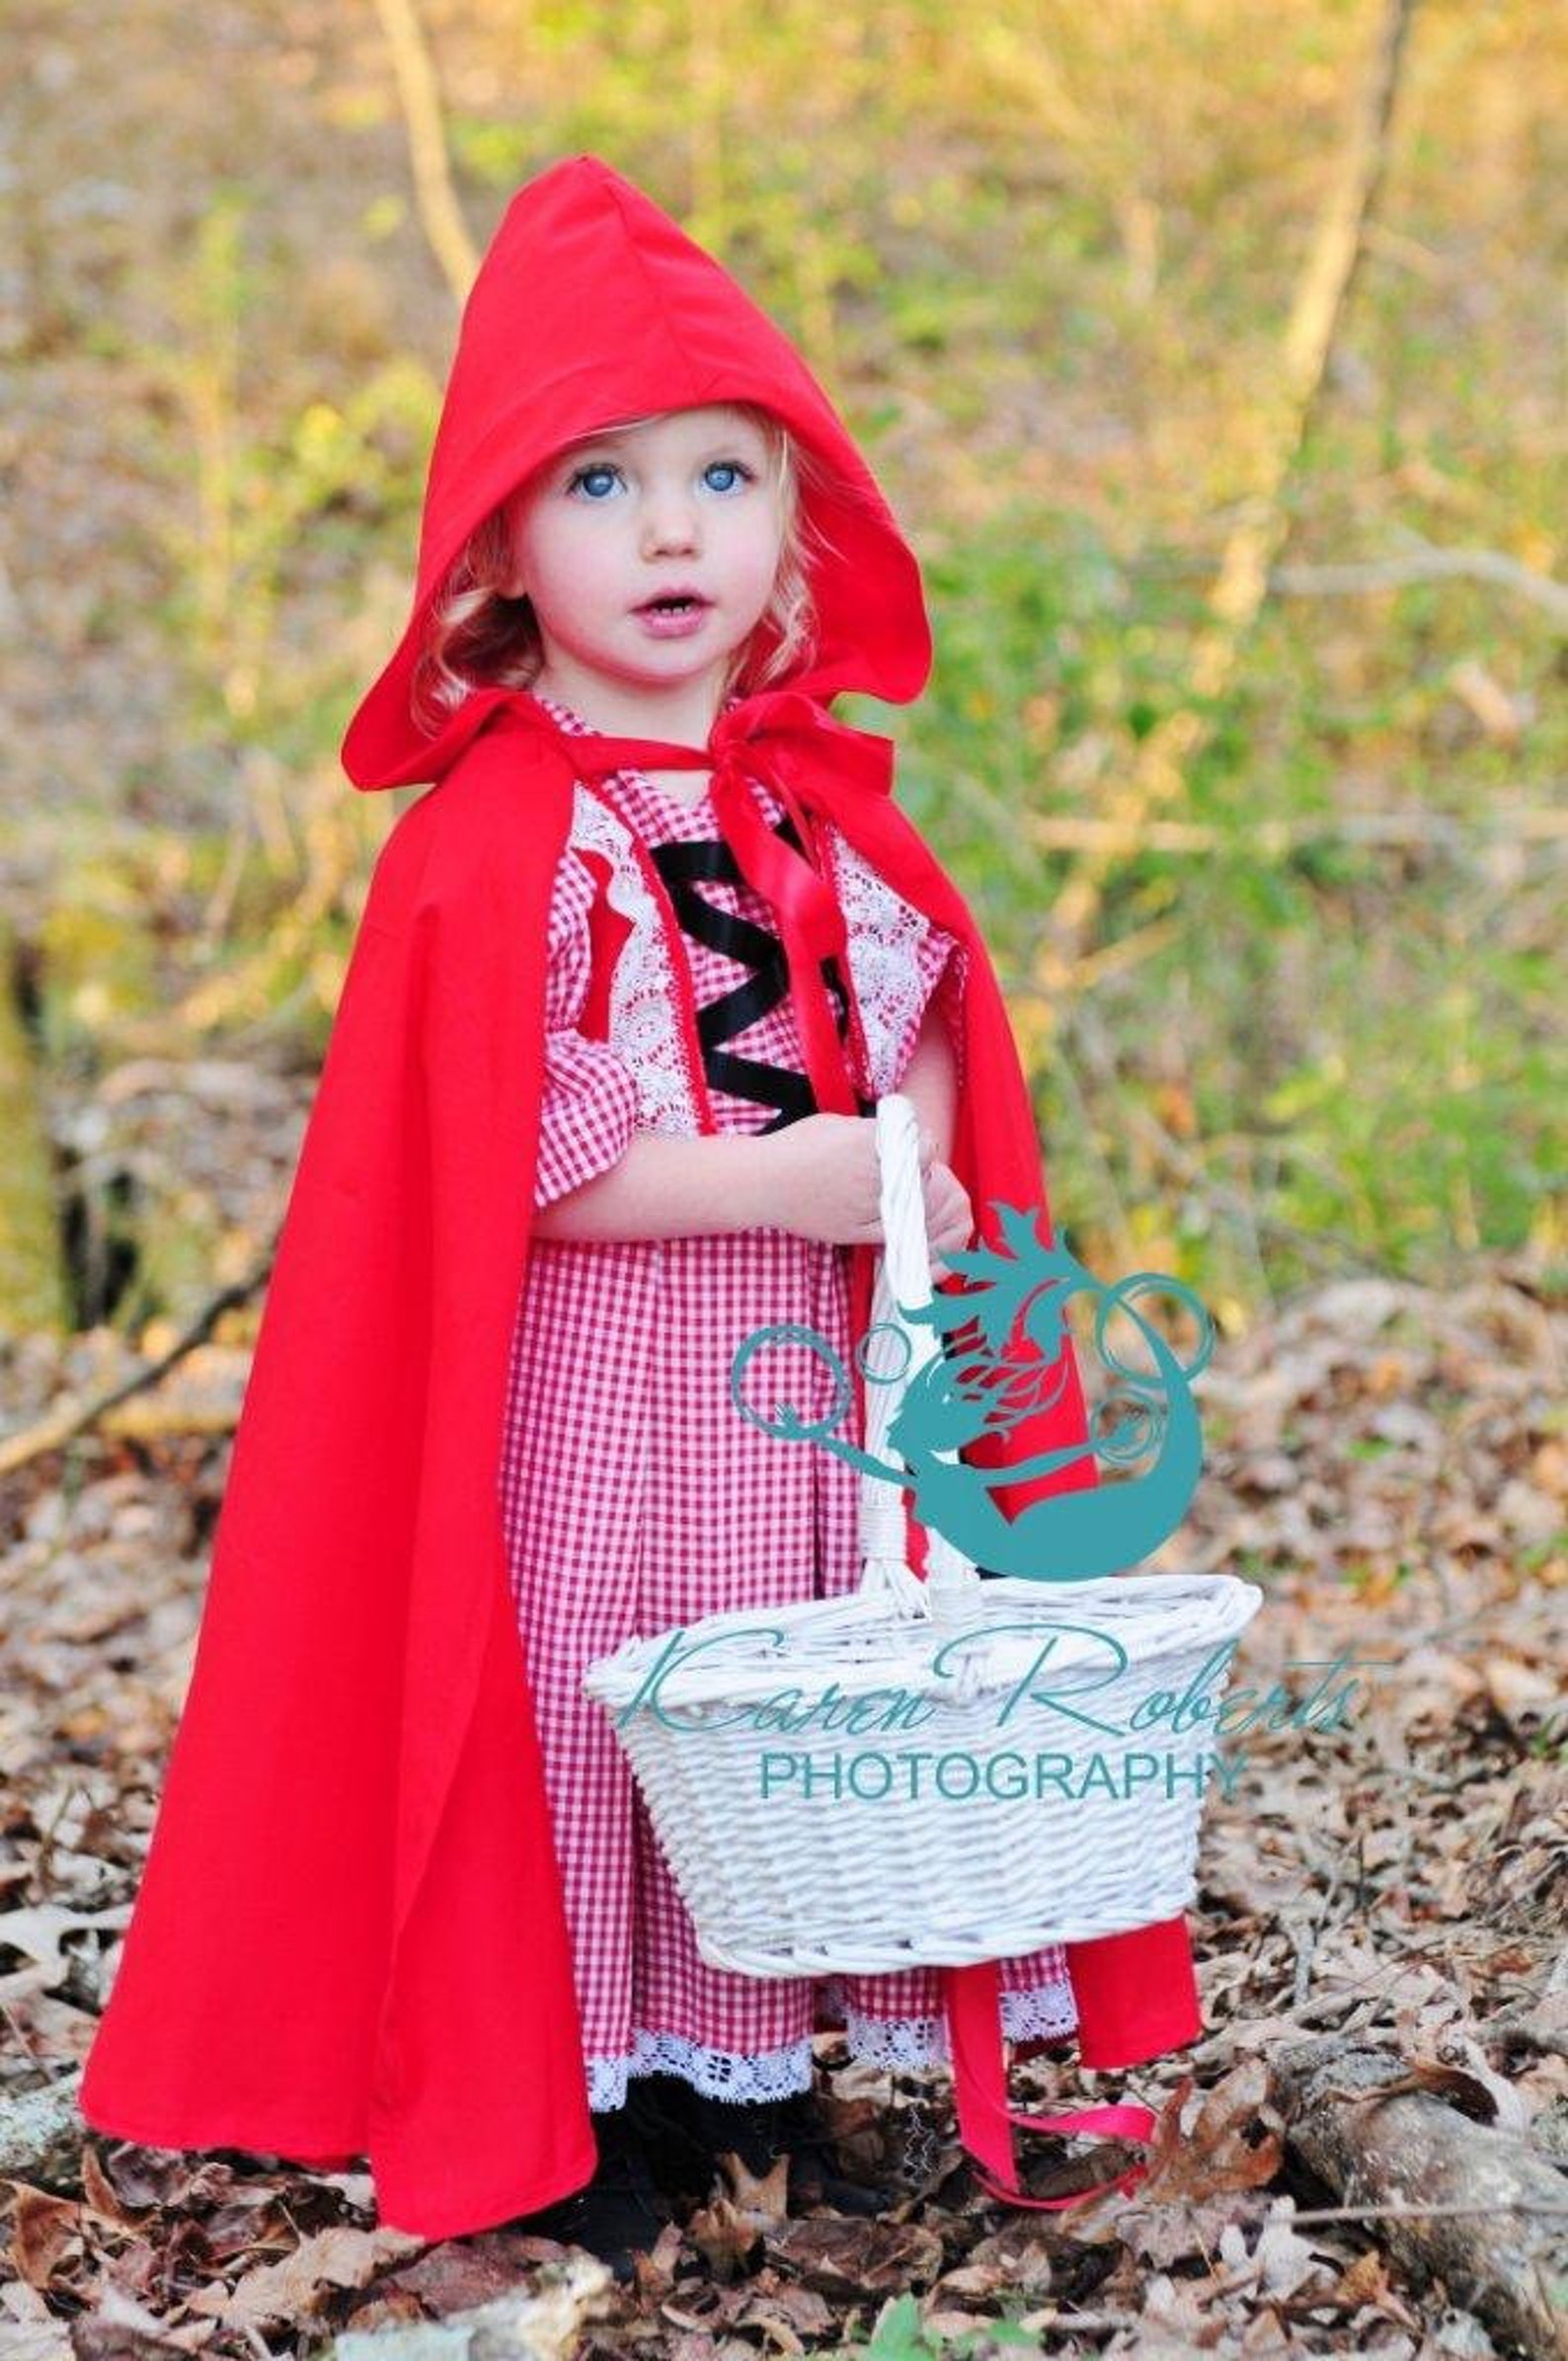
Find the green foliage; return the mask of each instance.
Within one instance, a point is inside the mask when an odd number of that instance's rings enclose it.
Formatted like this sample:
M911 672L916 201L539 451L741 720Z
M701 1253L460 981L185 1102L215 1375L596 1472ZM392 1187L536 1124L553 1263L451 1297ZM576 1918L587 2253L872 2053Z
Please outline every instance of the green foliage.
M985 2361L1015 2353L1040 2353L1044 2350L1038 2337L1004 2315L978 2328L953 2335L933 2334L920 2320L918 2302L912 2294L905 2293L884 2305L869 2340L836 2348L844 2361Z

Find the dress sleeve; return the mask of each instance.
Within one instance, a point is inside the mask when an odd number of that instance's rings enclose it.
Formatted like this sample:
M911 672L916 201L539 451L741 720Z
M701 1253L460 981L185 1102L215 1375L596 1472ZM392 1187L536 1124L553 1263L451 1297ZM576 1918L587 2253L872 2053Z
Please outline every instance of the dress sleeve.
M919 999L913 1021L901 1043L897 1067L898 1083L902 1081L928 1007L934 1007L943 1019L954 1050L958 1090L963 1091L965 1075L965 1053L962 999L969 953L956 937L927 922L918 947Z
M592 875L569 846L557 871L550 909L545 1057L534 1205L536 1212L612 1167L627 1152L636 1127L640 1096L634 1074L607 1043L589 1040L577 1028L587 1000L590 976L588 921L594 889Z
M872 1091L879 1097L898 1089L908 1067L928 1005L934 1001L945 1018L957 1061L959 1089L964 1086L964 1051L961 1000L968 955L962 944L902 898L839 832L833 841L849 942L849 956L865 1034Z

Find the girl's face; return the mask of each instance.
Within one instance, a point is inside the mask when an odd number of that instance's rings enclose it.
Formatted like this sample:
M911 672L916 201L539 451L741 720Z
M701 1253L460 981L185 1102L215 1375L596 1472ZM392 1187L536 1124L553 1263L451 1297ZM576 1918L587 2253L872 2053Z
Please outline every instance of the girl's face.
M567 694L581 682L623 692L718 692L728 659L755 627L771 595L782 548L782 520L765 438L745 414L726 404L676 410L575 445L540 469L511 500L512 571L503 590L531 599L544 649L544 672ZM684 609L661 616L650 602L679 592L689 596Z

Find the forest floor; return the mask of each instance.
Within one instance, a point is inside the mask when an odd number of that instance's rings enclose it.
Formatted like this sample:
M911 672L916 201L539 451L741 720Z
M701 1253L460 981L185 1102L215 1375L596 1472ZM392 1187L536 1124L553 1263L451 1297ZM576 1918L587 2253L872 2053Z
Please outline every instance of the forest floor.
M1016 2105L1137 2096L1161 2114L1152 2169L1138 2188L1055 2215L1008 2211L985 2199L955 2143L946 2075L893 2076L848 2063L840 2036L819 2036L822 2091L847 2172L898 2180L907 2193L880 2219L779 2219L774 2188L726 2185L648 2258L635 2289L583 2294L567 2342L702 2361L868 2343L880 2354L984 2353L998 2332L1043 2352L1450 2354L1549 2350L1566 2226L1536 2185L1480 2185L1512 2154L1568 2166L1568 1860L1560 1669L1568 1657L1562 1366L1568 1307L1512 1267L1446 1298L1397 1282L1362 1281L1304 1295L1200 1379L1210 1452L1192 1518L1158 1563L1245 1572L1265 1591L1235 1677L1307 1697L1327 1662L1357 1660L1342 1726L1246 1734L1209 1807L1194 1933L1208 2033L1197 2047L1126 2078L1086 2076L1047 2055L1014 2067ZM69 2084L91 2041L107 1970L133 1895L166 1752L186 1685L247 1348L212 1342L88 1436L18 1470L4 1490L9 1692L0 1728L6 1860L0 1871L0 2005L8 2038L0 2110ZM305 2353L334 2330L445 2317L537 2279L544 2250L505 2228L431 2247L376 2227L366 2173L317 2174L240 2153L181 2157L97 2138L69 2116L10 2183L11 2278L0 2290L17 2356ZM22 1432L63 1396L104 1392L139 1367L127 1343L104 1331L61 1345L35 1338L0 1361L0 1416ZM1335 2038L1379 2093L1359 2107L1301 2092L1317 2044ZM1104 2166L1032 2134L1022 2144L1036 2192L1086 2186ZM1405 2178L1395 2180L1371 2119L1399 2113ZM1453 2235L1482 2232L1470 2268Z

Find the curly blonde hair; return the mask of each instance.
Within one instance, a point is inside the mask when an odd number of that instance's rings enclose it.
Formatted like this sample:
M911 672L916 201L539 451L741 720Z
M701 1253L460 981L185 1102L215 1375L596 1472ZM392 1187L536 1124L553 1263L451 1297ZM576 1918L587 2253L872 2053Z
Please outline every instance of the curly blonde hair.
M543 665L544 649L530 598L510 596L499 587L512 568L514 491L476 526L436 587L423 649L415 665L410 703L419 726L432 735L474 689L492 685L530 688ZM756 404L734 405L762 433L779 501L782 529L781 552L770 598L755 630L732 653L721 687L721 703L732 693L751 694L787 674L813 650L818 625L808 570L813 551L832 548L806 513L803 494L822 479L819 463L774 415ZM757 651L766 624L776 630L776 644L764 658ZM631 418L583 443L649 422Z

